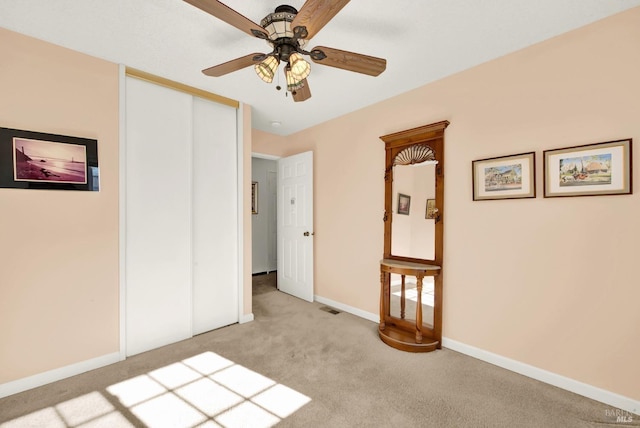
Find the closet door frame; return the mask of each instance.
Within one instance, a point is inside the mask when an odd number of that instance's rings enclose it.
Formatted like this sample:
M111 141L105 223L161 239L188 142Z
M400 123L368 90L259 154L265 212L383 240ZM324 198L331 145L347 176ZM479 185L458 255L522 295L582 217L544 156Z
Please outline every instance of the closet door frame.
M244 304L243 279L244 275L243 214L243 185L244 127L243 106L235 100L231 100L226 98L129 68L120 65L120 140L119 144L120 154L120 181L119 186L120 206L120 356L123 360L130 353L127 349L127 222L127 184L126 101L126 83L128 78L135 78L187 93L194 97L202 98L235 108L235 131L236 135L235 148L236 172L235 201L229 200L236 205L235 237L236 241L236 246L235 298L237 310L232 323L252 321L252 314L243 315ZM194 308L192 299L194 294L192 276L189 279L190 319L188 337L194 336L193 313ZM193 272L194 256L192 252L194 243L193 230L193 212L190 212L190 238L191 250L189 255L191 276ZM189 209L193 208L193 183L189 183L189 195L191 199ZM193 159L190 159L189 175L193 180ZM193 145L189 146L189 156L193 155Z

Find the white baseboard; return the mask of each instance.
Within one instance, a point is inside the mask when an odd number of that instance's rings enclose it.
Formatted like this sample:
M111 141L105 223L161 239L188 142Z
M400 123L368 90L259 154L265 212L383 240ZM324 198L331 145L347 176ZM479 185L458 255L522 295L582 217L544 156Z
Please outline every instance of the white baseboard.
M357 316L374 322L378 324L380 320L379 314L375 314L338 302L316 295L314 295L314 301L352 314Z
M242 324L254 321L254 317L253 313L248 313L250 314L243 314L241 315L239 320L239 324Z
M123 360L119 351L106 355L55 369L35 375L2 384L0 384L0 398L5 397L60 380L115 363Z
M452 339L443 338L442 345L447 348L500 367L566 390L635 414L640 414L640 402L627 397L550 372L503 356L462 343Z

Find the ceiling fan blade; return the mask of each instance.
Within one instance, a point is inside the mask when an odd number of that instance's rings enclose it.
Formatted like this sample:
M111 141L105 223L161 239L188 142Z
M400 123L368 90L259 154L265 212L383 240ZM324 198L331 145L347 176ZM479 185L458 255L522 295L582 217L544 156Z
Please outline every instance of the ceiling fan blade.
M236 71L254 64L260 62L260 58L264 57L264 54L258 53L253 53L218 65L205 69L201 71L206 75L214 77L219 77L232 72Z
M296 92L292 94L292 96L295 102L301 102L306 100L310 98L311 94L307 78L302 81L303 83L303 87L297 90L296 91Z
M373 76L377 76L383 72L386 68L386 59L369 56L337 49L319 46L315 48L311 51L311 58L315 63ZM319 59L323 55L318 56L317 51L322 51L327 58Z
M290 25L292 29L299 26L303 26L307 28L308 34L304 39L310 39L324 27L350 0L307 0L302 7Z
M183 0L186 2L204 11L252 36L268 39L268 36L263 28L254 22L217 0Z

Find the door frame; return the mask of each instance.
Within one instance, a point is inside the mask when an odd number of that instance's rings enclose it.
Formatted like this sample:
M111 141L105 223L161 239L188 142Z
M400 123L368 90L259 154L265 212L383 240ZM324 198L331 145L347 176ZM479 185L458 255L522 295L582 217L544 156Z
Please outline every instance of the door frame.
M127 78L132 77L140 79L156 85L162 86L197 97L205 99L235 108L236 114L236 158L237 226L237 302L238 306L237 321L243 323L253 320L253 313L244 314L245 289L244 284L244 250L246 244L244 238L245 231L244 212L244 187L245 159L246 153L250 153L250 107L240 102L156 76L129 68L119 63L118 70L119 90L118 105L119 127L118 132L119 140L118 144L119 154L118 164L119 238L119 256L118 260L119 270L119 347L118 356L121 361L127 358L127 313L126 239L127 217L126 204L126 168L127 162L126 151L127 147L126 130L126 86ZM193 338L193 323L191 322L190 331Z
M250 249L248 253L251 263L248 263L246 259L242 262L247 264L246 270L250 273L249 278L252 278L253 274L252 263L252 257L251 253L253 246L253 229L250 235L250 239L244 244ZM254 152L250 153L249 163L250 167L252 164L251 159L255 158L278 161L283 156L279 156ZM252 166L249 175L249 182L245 185L249 186L251 182L252 172ZM250 282L251 286L250 290L252 291L253 287L252 282ZM278 256L276 251L276 264ZM251 224L251 217L249 220L249 224ZM276 234L277 232L277 223L276 221ZM253 315L251 315L251 320L253 320ZM276 186L276 192L278 191ZM248 215L251 216L250 212Z
M289 157L289 156L282 156L272 155L255 152L251 152L250 158L258 158L277 161L284 158ZM252 248L252 239L247 243L246 241L245 244ZM276 231L277 237L279 234L278 225L276 221ZM279 258L277 250L276 255L276 263L278 263ZM276 189L276 196L278 193L279 180ZM251 272L252 270L251 265L246 269ZM300 153L295 153L290 156L294 156ZM313 298L315 299L315 294L313 294ZM313 225L311 227L313 230ZM313 188L311 191L313 192ZM246 259L244 262L246 263ZM251 180L248 181L251 182Z
M250 157L250 161L254 158L276 161L282 158L282 156L278 156L253 152L251 152ZM249 248L253 249L253 230L252 228L251 239ZM253 268L252 264L254 260L252 258L252 262L249 268L250 273L253 277ZM253 181L252 180L253 168L251 167L250 179L249 182ZM265 192L269 189L260 189L259 192ZM276 185L276 196L278 190ZM276 223L276 234L277 232L277 221ZM277 261L277 251L276 253L276 263ZM252 162L249 164L252 165ZM276 269L277 271L277 266Z

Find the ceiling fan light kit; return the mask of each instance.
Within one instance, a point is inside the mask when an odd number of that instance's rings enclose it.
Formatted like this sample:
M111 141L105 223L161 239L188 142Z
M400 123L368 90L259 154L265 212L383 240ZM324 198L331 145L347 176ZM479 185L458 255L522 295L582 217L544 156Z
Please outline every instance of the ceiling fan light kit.
M267 83L271 83L272 82L280 62L275 56L269 55L261 62L255 65L254 67L257 74L261 79Z
M284 67L287 84L287 90L295 95L298 89L302 88L304 85L304 79L299 79L293 72L289 64Z
M302 80L308 77L311 71L310 64L302 58L304 57L298 53L292 53L289 57L289 65L291 69L291 73L300 80Z
M318 33L350 0L307 0L298 13L294 7L286 5L278 6L274 12L262 19L260 26L217 0L183 0L188 3L255 37L266 40L273 49L269 54L251 54L202 70L205 75L216 77L253 65L257 75L265 82L271 83L281 62L286 63L284 70L287 82L287 90L292 93L295 102L303 101L311 97L307 80L311 70L309 62L304 59L303 55L309 56L314 63L369 75L376 76L386 69L386 60L356 53L325 47L316 47L309 51L304 50L308 40Z
M291 27L291 23L297 14L297 10L291 6L283 5L276 8L274 13L271 13L261 20L260 24L266 31L269 37L269 39L274 41L280 38L293 38L294 34Z

